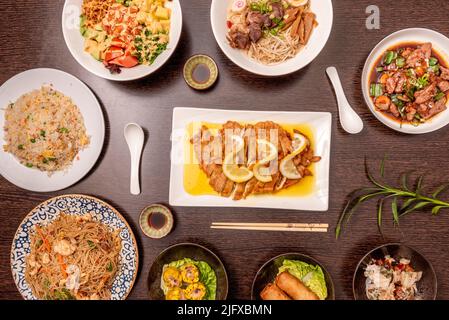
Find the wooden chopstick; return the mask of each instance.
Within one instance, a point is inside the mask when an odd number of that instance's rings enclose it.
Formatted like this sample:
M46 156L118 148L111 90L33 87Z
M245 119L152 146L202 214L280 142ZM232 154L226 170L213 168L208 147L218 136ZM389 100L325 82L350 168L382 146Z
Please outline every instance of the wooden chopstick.
M214 226L239 226L260 227L275 227L296 228L328 228L330 224L316 223L255 223L233 222L212 222L213 227Z
M262 231L277 231L300 232L328 232L328 224L317 224L295 223L226 223L216 222L211 224L211 229L239 230Z
M239 226L211 226L211 229L217 229L234 230L238 230L259 231L277 231L296 232L326 232L329 230L326 228L297 228L275 227L259 227Z

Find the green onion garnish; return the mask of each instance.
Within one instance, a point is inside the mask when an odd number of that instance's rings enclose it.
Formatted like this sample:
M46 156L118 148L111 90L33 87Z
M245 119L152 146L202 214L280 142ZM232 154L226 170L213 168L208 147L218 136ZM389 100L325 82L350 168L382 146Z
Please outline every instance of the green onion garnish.
M433 57L432 56L429 60L429 66L434 66L438 64L438 59L437 59Z
M383 89L381 84L371 84L370 89L370 96L375 97L377 97L383 95Z

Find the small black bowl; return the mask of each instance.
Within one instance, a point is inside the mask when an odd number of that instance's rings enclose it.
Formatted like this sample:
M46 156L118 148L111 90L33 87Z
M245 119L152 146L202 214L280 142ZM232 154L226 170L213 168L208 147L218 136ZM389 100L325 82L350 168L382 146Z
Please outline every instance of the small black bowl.
M165 300L164 294L161 288L161 279L163 266L172 262L186 258L198 261L203 261L209 264L210 266L215 272L217 279L217 283L216 300L226 300L228 292L228 277L224 266L220 259L211 251L203 246L192 243L181 243L169 247L159 254L151 266L148 277L148 292L150 300Z
M254 280L252 285L251 296L251 300L261 300L260 294L267 284L272 283L275 279L278 274L279 269L282 265L284 260L296 260L304 262L312 265L316 265L320 266L323 271L325 278L328 294L327 300L335 300L334 286L333 282L329 273L323 265L313 258L309 256L303 254L297 253L285 253L277 256L271 259L262 266L257 273Z
M423 272L421 280L417 284L418 292L422 300L435 300L437 293L437 280L435 272L432 266L428 260L416 250L408 246L397 243L390 243L377 247L364 256L357 266L353 279L353 292L355 300L368 300L366 293L366 278L364 274L365 269L372 259L381 259L388 255L397 260L404 258L410 260L410 265L417 271L421 271Z

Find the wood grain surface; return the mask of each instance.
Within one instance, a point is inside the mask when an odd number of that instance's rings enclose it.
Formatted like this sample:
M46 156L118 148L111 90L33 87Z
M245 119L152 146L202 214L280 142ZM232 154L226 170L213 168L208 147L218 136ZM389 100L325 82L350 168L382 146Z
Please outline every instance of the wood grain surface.
M370 112L363 101L360 82L363 64L371 49L385 36L400 29L411 27L425 27L449 35L447 15L449 4L448 0L421 1L399 0L394 1L380 0L334 0L334 24L330 39L323 51L308 67L291 75L273 79L256 76L240 69L224 56L216 43L210 27L210 0L182 0L184 26L180 45L170 61L156 73L143 80L125 83L117 83L101 79L83 69L72 57L64 42L61 27L62 0L30 0L10 1L0 0L0 60L2 65L0 84L23 70L40 67L56 68L71 73L83 81L94 91L101 103L105 114L107 131L104 149L96 166L84 179L69 189L54 193L42 194L21 190L0 177L0 299L20 299L10 272L10 246L18 224L32 208L52 196L69 193L89 194L105 200L117 208L133 226L140 248L140 271L130 299L143 299L147 297L147 278L149 267L158 253L168 246L182 241L193 241L207 246L222 258L230 278L230 299L249 299L252 280L260 266L268 259L278 254L289 252L300 252L313 256L327 267L333 278L338 299L352 299L352 279L357 262L372 248L391 241L400 241L415 247L432 262L438 277L438 298L449 299L449 212L443 210L437 218L425 211L413 214L403 219L399 228L393 228L390 218L386 219L383 237L377 230L375 202L362 206L345 230L341 239L336 241L333 231L348 194L367 183L363 170L365 156L375 165L388 153L387 173L394 181L402 171L413 169L427 174L427 185L432 187L449 179L448 155L449 127L433 133L419 136L399 134L379 123ZM173 107L191 107L262 110L307 111L330 111L333 117L330 181L330 210L323 213L241 208L174 208L176 223L174 233L162 240L149 240L140 231L137 223L140 210L152 203L167 203L169 186L171 117ZM210 222L226 220L260 222L318 222L331 224L330 232L325 234L277 233L209 230ZM349 101L364 120L365 130L359 135L347 135L337 122L336 101L324 70L331 64L338 68ZM147 135L142 167L142 195L133 197L129 192L129 154L123 135L124 124L136 121L145 128ZM206 92L195 92L186 85L182 76L182 66L189 56L197 53L206 53L216 60L220 70L219 80L214 88ZM381 13L381 29L366 30L366 6L377 3Z

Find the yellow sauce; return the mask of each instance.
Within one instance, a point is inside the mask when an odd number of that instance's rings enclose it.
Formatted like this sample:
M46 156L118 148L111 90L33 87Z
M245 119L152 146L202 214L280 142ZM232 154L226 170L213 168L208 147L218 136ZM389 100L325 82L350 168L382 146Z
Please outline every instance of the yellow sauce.
M202 125L206 126L214 135L222 126L223 124L203 122L191 122L186 128L186 132L184 144L185 155L184 162L184 188L186 192L192 195L219 195L209 184L209 178L201 169L194 151L193 144L190 143L190 139L198 132ZM283 189L275 193L276 196L291 197L305 196L311 194L314 190L315 183L316 179L315 174L315 166L313 163L308 169L312 172L313 176L308 176L302 179L296 184L286 189ZM287 131L293 136L294 129L298 130L309 138L313 149L315 148L314 131L308 124L284 124L278 123L283 129ZM259 195L249 195L251 197L267 195L266 193ZM242 126L251 123L239 122Z

